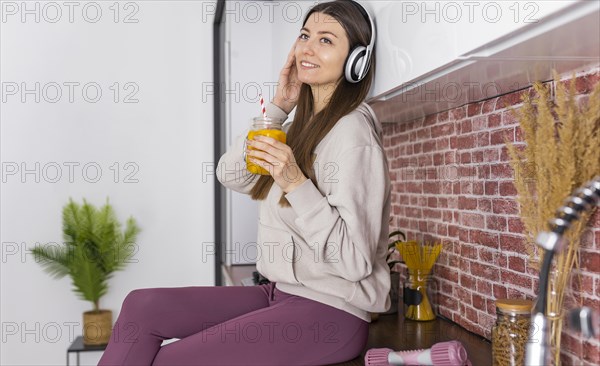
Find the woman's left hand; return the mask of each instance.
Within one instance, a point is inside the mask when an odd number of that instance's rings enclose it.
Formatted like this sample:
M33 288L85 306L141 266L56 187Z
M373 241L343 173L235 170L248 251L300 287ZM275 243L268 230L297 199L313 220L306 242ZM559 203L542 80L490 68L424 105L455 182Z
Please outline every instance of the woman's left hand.
M274 179L275 183L287 194L307 180L303 173L297 164L291 148L287 145L273 138L260 135L255 135L253 140L247 140L247 145L257 150L252 150L247 147L246 152L248 159L253 163L267 170Z

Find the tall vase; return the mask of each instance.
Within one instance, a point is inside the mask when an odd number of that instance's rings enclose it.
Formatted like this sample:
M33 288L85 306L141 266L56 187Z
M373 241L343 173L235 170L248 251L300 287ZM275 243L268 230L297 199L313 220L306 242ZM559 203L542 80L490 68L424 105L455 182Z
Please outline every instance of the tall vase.
M564 312L558 312L560 313L549 314L548 318L550 333L551 334L550 341L552 353L551 352L552 359L551 364L555 366L560 366L561 362L560 357L561 349L560 345L563 326Z
M420 321L425 321L434 320L436 316L433 311L428 297L427 290L431 277L429 273L419 270L413 270L409 269L407 285L404 290L405 318Z
M561 364L560 356L561 348L561 336L563 327L564 311L564 300L566 295L565 290L568 286L569 276L563 272L558 270L555 270L550 273L548 292L548 304L547 311L549 324L551 352L552 359L551 364L555 366L560 366Z

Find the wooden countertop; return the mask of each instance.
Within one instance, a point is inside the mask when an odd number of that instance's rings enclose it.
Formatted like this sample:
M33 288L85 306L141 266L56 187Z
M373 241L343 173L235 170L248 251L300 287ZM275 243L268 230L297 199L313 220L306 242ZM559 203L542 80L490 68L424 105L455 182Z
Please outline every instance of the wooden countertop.
M484 338L470 332L450 321L438 317L436 320L424 322L405 320L401 309L399 313L391 315L380 315L378 320L369 325L369 337L366 349L362 351L361 356L347 362L336 364L336 366L364 366L364 357L367 350L373 348L390 348L396 351L430 348L434 343L453 340L459 340L466 349L469 359L474 366L486 366L492 364L491 349L491 343Z

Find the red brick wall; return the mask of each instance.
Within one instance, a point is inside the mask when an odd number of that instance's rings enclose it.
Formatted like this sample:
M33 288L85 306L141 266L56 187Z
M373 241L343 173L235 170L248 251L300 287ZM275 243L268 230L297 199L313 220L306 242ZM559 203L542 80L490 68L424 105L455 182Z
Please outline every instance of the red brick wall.
M528 261L513 181L513 171L509 164L504 139L519 143L523 141L518 123L508 111L521 105L520 97L525 90L500 96L408 122L384 123L385 146L390 165L393 188L392 221L389 229L402 229L413 239L443 241L443 251L434 269L432 302L439 314L454 321L468 330L490 339L492 327L495 321L495 299L504 297L532 299L537 292L537 271ZM596 214L584 238L581 250L581 288L571 291L576 301L600 310L600 214ZM600 364L600 341L584 341L573 332L563 331L563 364L585 365ZM577 91L581 98L586 98L593 86L600 81L600 70L594 69L578 76Z

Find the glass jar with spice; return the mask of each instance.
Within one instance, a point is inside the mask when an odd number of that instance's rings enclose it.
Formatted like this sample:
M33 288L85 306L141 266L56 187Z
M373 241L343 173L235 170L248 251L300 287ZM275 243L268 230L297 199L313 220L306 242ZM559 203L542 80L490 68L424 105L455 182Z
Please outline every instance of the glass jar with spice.
M524 362L525 349L528 338L533 303L531 300L517 299L496 299L496 307L497 319L492 331L492 357L494 366L521 366Z

